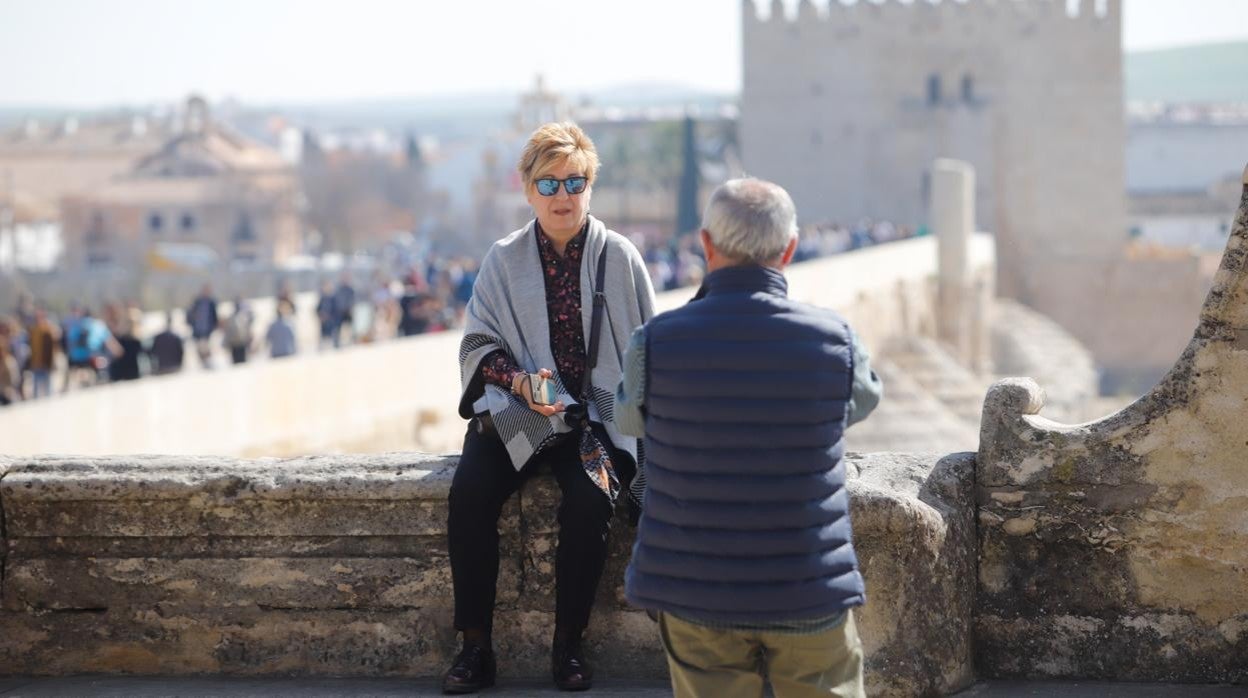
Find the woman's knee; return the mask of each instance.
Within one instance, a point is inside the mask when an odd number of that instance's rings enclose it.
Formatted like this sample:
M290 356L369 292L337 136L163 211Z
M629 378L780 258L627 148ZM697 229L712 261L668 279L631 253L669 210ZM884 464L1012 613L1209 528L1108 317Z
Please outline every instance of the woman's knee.
M448 504L453 515L456 511L485 513L493 509L501 509L502 505L515 489L514 474L510 467L510 463L498 463L487 454L482 454L475 449L465 449L453 478L448 497Z
M604 492L594 487L590 489L579 489L564 493L559 510L559 522L562 528L577 531L583 531L587 534L594 533L605 533L609 525L613 510Z

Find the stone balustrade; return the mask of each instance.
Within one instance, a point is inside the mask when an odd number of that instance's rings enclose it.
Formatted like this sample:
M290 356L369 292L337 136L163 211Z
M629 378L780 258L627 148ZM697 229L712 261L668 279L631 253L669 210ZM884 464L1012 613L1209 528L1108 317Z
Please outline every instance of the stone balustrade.
M915 696L951 693L976 676L1248 683L1248 428L1248 170L1241 207L1193 339L1170 373L1148 394L1122 411L1096 422L1066 426L1040 416L1045 393L1032 379L1014 378L994 384L985 400L978 453L942 456L878 453L846 458L857 547L869 593L860 615L870 695ZM162 674L437 675L455 651L445 547L446 496L455 457L396 454L245 461L198 457L1 457L0 672L40 674L92 672ZM554 483L539 475L504 510L497 638L504 676L544 676L553 613ZM591 650L605 676L654 677L665 671L653 623L621 600L620 584L632 530L619 521L592 629Z
M1068 426L1041 417L1044 391L1031 379L1004 380L989 391L984 408L977 471L979 578L975 617L978 670L988 676L1075 677L1151 681L1248 681L1248 426L1248 169L1241 206L1219 270L1191 342L1167 376L1145 396L1118 413L1097 422Z
M460 332L443 332L318 353L307 352L281 360L255 362L211 372L200 371L97 387L45 400L25 402L0 410L0 453L15 455L66 453L89 456L134 453L178 455L210 454L245 457L359 450L420 450L442 454L459 448L464 425L455 414L459 385L457 360ZM886 244L791 266L787 271L792 297L842 311L870 346L878 346L888 337L907 334L934 335L936 239L927 237ZM968 269L979 277L992 277L995 250L989 235L975 235L968 243ZM689 300L692 288L660 294L657 307L667 310ZM375 449L376 442L393 445Z
M392 454L251 461L196 457L27 458L0 462L5 555L0 623L0 671L21 674L127 673L165 675L400 675L433 678L445 669L457 648L452 622L451 579L445 544L446 499L456 457ZM911 696L952 691L972 679L970 623L974 582L973 455L929 456L873 454L847 460L853 521L870 599L859 615L872 695ZM539 475L506 505L500 524L502 552L495 634L503 677L545 677L553 621L557 486L550 475ZM667 670L653 621L623 601L622 580L634 533L621 515L615 523L611 552L590 631L591 651L605 677L663 677Z

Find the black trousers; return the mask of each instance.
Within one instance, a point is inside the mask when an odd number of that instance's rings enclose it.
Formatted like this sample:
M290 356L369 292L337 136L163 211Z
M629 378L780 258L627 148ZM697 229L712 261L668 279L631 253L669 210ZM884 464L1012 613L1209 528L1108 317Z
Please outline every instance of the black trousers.
M455 625L457 630L478 629L491 634L499 563L498 521L503 504L526 480L546 464L551 468L563 495L558 510L559 535L556 556L556 628L577 637L587 627L597 587L603 572L613 506L605 494L585 474L579 457L578 440L575 435L535 456L520 472L513 467L503 443L493 433L477 434L475 419L469 426L449 495L448 546L454 587ZM610 450L612 461L622 485L624 497L636 467L630 455L614 448L601 426L594 425L599 439Z

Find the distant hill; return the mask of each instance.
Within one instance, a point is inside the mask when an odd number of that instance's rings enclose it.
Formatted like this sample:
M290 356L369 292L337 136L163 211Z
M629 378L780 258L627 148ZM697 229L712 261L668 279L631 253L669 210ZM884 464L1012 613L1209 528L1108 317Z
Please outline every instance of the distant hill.
M423 133L435 132L444 135L488 130L499 124L507 123L517 107L517 92L494 92L457 95L440 95L297 104L275 104L251 109L276 111L293 115L303 122L327 127L370 126L389 128L414 128ZM670 83L632 83L590 90L569 90L562 94L569 104L631 109L668 106L691 106L708 109L736 101L736 95L714 92Z
M300 124L322 129L381 128L452 138L488 133L509 122L517 106L517 92L496 91L475 93L296 102L261 102L238 104L231 110L240 116L262 118L271 113L285 114ZM569 90L563 94L570 104L635 109L654 107L687 106L710 110L726 103L735 103L737 96L673 83L654 82L623 84L589 90ZM31 117L43 121L54 121L69 115L89 118L127 113L142 113L145 109L119 106L105 106L90 108L0 106L0 132Z
M1228 43L1209 44L1129 53L1124 57L1125 91L1127 100L1152 100L1174 102L1192 101L1209 102L1235 102L1248 103L1248 41Z

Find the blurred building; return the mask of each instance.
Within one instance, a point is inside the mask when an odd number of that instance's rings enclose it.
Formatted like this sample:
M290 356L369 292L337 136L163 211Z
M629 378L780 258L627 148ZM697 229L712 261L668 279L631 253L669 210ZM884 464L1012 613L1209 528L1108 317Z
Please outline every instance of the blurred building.
M925 222L929 163L942 156L971 162L977 173L977 220L998 238L998 283L1003 294L1036 307L1087 340L1091 328L1078 326L1087 312L1088 292L1106 279L1105 266L1118 258L1127 240L1125 194L1121 0L1081 0L1070 14L1064 1L1026 0L1007 2L859 2L849 5L801 0L795 16L785 16L785 2L770 1L770 17L761 18L754 0L743 0L743 71L741 137L744 164L751 174L778 182L791 192L799 210L807 219L851 221L863 216L909 225Z
M117 269L131 270L214 267L223 264L250 266L276 265L301 251L300 189L296 172L276 150L257 144L213 121L207 102L194 96L187 102L179 130L144 154L131 168L103 184L64 197L61 212L66 249L65 267L69 272Z
M116 177L130 172L137 162L152 153L171 137L172 130L165 120L135 115L84 121L72 116L52 123L30 118L21 126L0 134L0 197L13 201L20 220L57 220L62 198L101 186Z
M515 165L524 142L514 138L506 143L493 143L485 147L481 154L480 171L472 186L473 234L464 247L471 250L485 250L494 241L513 231L525 226L535 216L525 197L520 176Z
M514 127L517 132L526 136L543 124L568 120L572 114L570 107L562 95L551 90L546 86L544 76L539 74L535 78L533 90L520 94L516 112L513 119Z
M27 119L22 125L0 133L0 269L8 271L48 272L59 263L64 250L61 228L61 202L65 197L91 190L130 170L138 160L151 152L170 136L168 125L164 120L141 115L125 115L85 120L70 116L56 120Z
M1190 338L1190 324L1212 279L1198 254L1141 249L1128 222L1126 161L1127 127L1123 98L1122 0L1056 2L1051 0L979 1L816 3L800 0L793 15L785 2L743 0L743 78L740 135L745 170L786 186L804 219L849 222L864 216L909 225L928 223L929 163L939 157L955 157L974 165L977 227L992 231L997 240L997 282L1000 292L1053 319L1093 351L1107 391L1141 392L1169 368ZM1150 201L1139 206L1166 206L1198 217L1197 226L1208 225L1208 195L1189 192L1185 201ZM1192 136L1212 147L1211 132Z
M299 176L308 201L307 222L320 239L318 252L334 251L344 253L378 250L398 233L416 232L428 217L439 215L445 207L441 197L430 192L427 160L415 135L409 133L403 140L375 130L363 139L354 134L305 132L302 142Z
M480 148L479 169L472 181L472 231L469 248L482 248L533 218L515 165L532 130L549 121L573 120L591 137L599 154L600 168L592 192L591 212L613 229L647 245L666 245L680 231L677 219L682 174L695 181L698 212L713 188L741 170L736 138L737 112L733 107L701 111L680 106L619 108L596 106L587 102L572 107L564 96L549 88L539 75L533 89L519 96L509 130L492 135ZM687 137L686 120L694 119L693 136Z
M696 176L696 208L699 213L714 188L742 171L737 144L737 115L735 109L704 112L677 107L624 109L583 107L576 112L577 122L595 142L602 165L594 187L592 206L594 213L619 232L639 234L652 243L664 244L675 234L685 232L677 222L681 175L691 169ZM684 132L687 118L693 121L692 135Z
M1139 242L1173 248L1192 248L1201 252L1220 253L1225 246L1240 196L1242 166L1248 149L1248 104L1135 103L1128 105L1127 175L1128 213L1133 238Z

